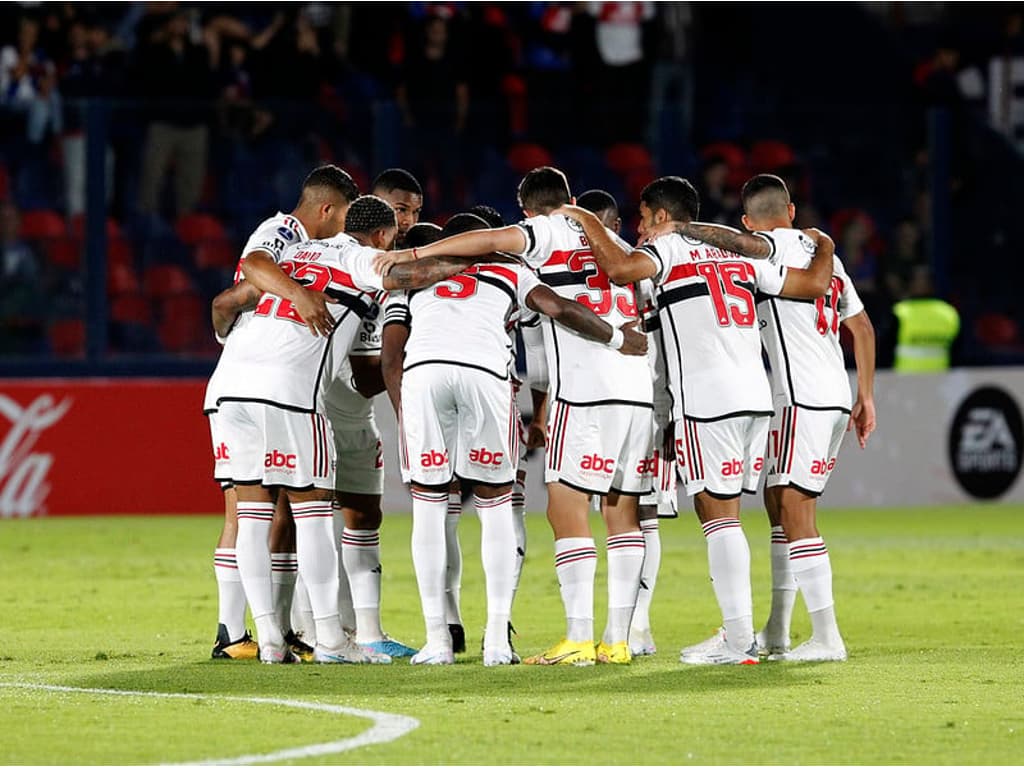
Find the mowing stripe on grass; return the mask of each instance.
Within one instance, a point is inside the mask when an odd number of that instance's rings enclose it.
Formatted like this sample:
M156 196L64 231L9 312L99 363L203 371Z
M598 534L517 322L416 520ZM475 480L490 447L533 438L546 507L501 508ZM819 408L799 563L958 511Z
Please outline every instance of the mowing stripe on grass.
M170 765L241 765L299 759L334 754L366 746L391 742L418 728L420 723L417 719L403 715L290 699L159 692L75 687L24 683L12 683L0 682L0 688L14 688L41 691L78 693L117 696L174 699L198 699L265 704L317 711L365 718L373 721L373 726L357 736L330 742L319 743L260 754L252 754L223 758L208 758L201 761Z

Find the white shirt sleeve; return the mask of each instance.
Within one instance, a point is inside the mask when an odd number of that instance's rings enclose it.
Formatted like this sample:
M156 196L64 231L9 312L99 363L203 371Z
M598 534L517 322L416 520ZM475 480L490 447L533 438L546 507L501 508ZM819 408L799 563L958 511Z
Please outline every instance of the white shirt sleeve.
M243 260L250 253L254 251L264 251L277 263L282 262L282 256L289 247L299 244L301 238L296 230L283 225L280 220L270 219L255 230L246 243L241 256Z
M384 305L383 318L383 325L397 323L408 326L411 326L411 314L408 301L408 297L405 291L393 291L389 293Z
M526 296L542 283L539 279L529 268L516 266L513 268L518 275L517 286L517 299L520 306L526 312L532 312L526 303Z
M833 275L841 280L842 288L839 304L839 311L840 319L844 320L864 311L865 307L857 292L852 280L846 271L839 257L834 257Z
M375 292L383 289L383 276L376 273L373 267L373 261L379 251L369 247L361 246L350 251L350 255L343 264L348 267L354 283L360 290Z
M766 294L777 295L782 291L788 269L785 265L778 263L779 260L777 256L767 260L759 259L755 260L751 259L746 260L754 266L756 281L758 290Z
M526 261L531 267L536 267L544 263L550 254L552 239L552 227L550 219L545 216L536 216L525 220L515 225L522 230L527 242L525 250L518 255Z
M670 253L663 253L662 249L666 250L666 243L663 239L660 247L653 242L648 243L635 249L650 259L654 264L656 268L656 273L650 278L652 282L657 285L663 282L667 273L667 269L670 264L671 258Z

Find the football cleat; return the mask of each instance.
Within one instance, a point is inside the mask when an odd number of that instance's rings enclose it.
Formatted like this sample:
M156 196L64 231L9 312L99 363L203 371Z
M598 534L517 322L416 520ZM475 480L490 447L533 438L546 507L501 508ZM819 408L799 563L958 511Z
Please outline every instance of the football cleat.
M597 663L606 664L631 664L632 656L629 645L626 641L622 641L609 645L602 641L597 646L595 651Z
M631 627L629 631L629 649L633 657L654 655L657 651L650 628L643 629Z
M846 661L848 656L844 643L840 640L833 644L827 644L813 637L790 651L779 654L773 654L768 657L771 661L804 662L839 662Z
M591 666L596 663L596 654L595 647L592 641L583 641L579 642L563 639L557 644L543 653L524 659L523 663L530 665L558 665Z
M387 655L393 658L413 657L416 653L416 649L401 643L385 635L381 640L360 644L364 651L372 651L378 653Z
M314 651L314 659L317 663L378 664L391 664L391 657L362 647L346 638L342 645L336 648L330 649L317 645Z
M438 644L434 645L428 644L409 659L412 665L449 665L454 664L454 653L451 647L443 644Z
M769 640L766 631L763 630L755 634L755 641L759 656L763 657L767 657L771 660L778 660L770 658L773 656L778 656L789 651L789 645L788 640L784 640L775 636Z
M682 649L680 653L680 657L687 656L698 656L702 655L709 649L717 647L720 640L724 642L724 628L719 627L711 637L697 644Z
M314 648L302 641L294 631L289 630L284 639L291 651L303 662L309 663L314 660Z
M502 648L485 648L483 652L483 665L487 667L518 664L519 659L510 646Z
M466 651L466 644L464 627L460 624L449 624L448 627L452 642L452 651L455 653L462 653Z
M219 624L216 641L211 653L211 658L218 659L253 660L259 658L259 649L249 632L245 632L240 639L232 641L229 636L225 624Z
M693 665L755 665L759 664L756 644L751 644L750 648L743 652L736 651L727 644L724 633L709 641L705 641L703 650L699 652L692 651L696 646L683 650L680 655L680 662Z
M291 651L287 644L279 646L267 645L259 647L259 658L262 663L267 664L296 664L300 663L299 657Z

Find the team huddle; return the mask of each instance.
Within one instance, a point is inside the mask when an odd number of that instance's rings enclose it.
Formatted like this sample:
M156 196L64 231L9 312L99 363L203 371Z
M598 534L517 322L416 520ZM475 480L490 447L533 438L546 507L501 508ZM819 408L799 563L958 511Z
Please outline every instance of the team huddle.
M220 609L215 658L260 658L263 662L382 663L408 656L413 664L451 664L466 645L459 603L462 564L457 532L464 491L470 493L480 521L488 616L481 649L486 667L521 662L512 645L512 607L525 555L525 448L543 448L548 518L554 534L555 566L566 617L565 637L526 665L621 663L656 652L648 613L661 558L658 519L676 515L676 480L680 478L702 525L722 625L711 638L680 651L686 664L756 664L761 660L842 661L847 653L835 619L829 554L816 526L816 499L825 488L845 432L854 427L862 448L874 428L874 333L852 283L824 232L793 229L795 210L779 177L756 175L743 188L745 232L698 222L697 191L681 177L661 177L641 192L639 246L620 237L617 203L607 193L592 191L573 199L565 174L547 166L528 172L516 191L525 219L510 227L487 205L453 216L443 227L417 222L424 198L416 179L398 168L383 172L363 197L343 169L326 165L309 174L294 212L263 221L244 247L234 285L213 300L213 323L224 349L206 393L217 479L225 490L225 524L215 554ZM382 627L380 541L383 450L395 450L412 499L412 555L427 635L419 651L388 636ZM764 500L772 526L772 605L763 631L754 633L749 547L739 521L741 494L755 492L765 472ZM608 611L603 634L594 635L594 591L597 551L589 520L592 503L599 508L607 531ZM398 418L398 446L382 446L370 398L386 390ZM790 619L798 589L813 623L811 639L790 650ZM839 339L840 325L851 331L857 368L857 395L852 398ZM522 386L529 387L534 413L526 425L516 404ZM517 378L516 336L525 348L526 381ZM258 643L244 629L247 603L256 626Z

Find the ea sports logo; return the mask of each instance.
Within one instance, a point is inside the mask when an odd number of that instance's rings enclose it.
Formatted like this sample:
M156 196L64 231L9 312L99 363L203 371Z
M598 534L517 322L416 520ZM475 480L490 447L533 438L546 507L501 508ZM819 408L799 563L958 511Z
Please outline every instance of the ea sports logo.
M972 496L983 499L994 499L1005 493L1016 481L1022 462L1021 450L1024 443L1024 427L1020 410L1013 396L1001 388L989 386L975 390L963 401L955 413L950 431L948 450L954 474L963 489Z

